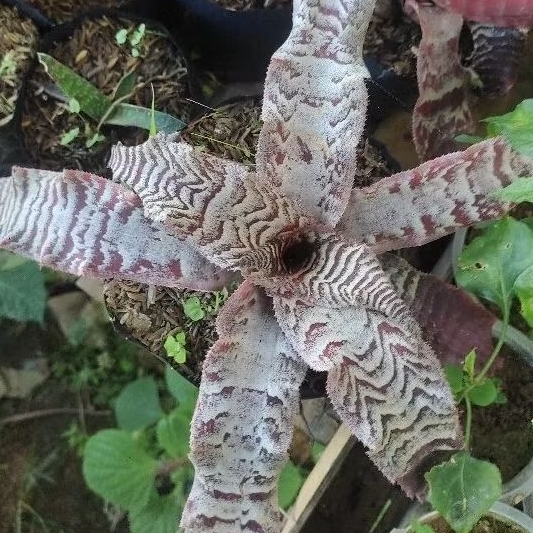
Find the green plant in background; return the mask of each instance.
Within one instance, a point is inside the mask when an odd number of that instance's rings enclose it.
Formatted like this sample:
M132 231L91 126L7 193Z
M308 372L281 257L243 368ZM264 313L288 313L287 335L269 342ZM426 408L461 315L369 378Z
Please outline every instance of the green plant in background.
M131 56L135 57L139 57L140 53L140 49L143 40L146 33L146 27L144 23L142 23L134 29L121 28L116 34L115 39L118 45L124 45L128 44L130 47Z
M501 494L501 476L496 466L486 461L481 461L468 455L473 405L482 407L506 401L497 378L487 376L503 345L514 302L518 303L520 313L529 326L533 328L533 219L516 220L508 217L484 227L479 236L466 246L458 260L456 275L457 284L473 294L497 306L502 316L502 326L499 338L490 356L479 372L475 371L476 354L474 350L466 356L463 367L449 366L444 369L457 402L465 404L465 451L455 455L447 462L435 467L426 475L430 488L428 499L434 507L457 533L467 533ZM527 195L531 179L527 178L503 190L499 195L511 201L533 201L533 195Z
M118 428L101 430L89 439L83 452L83 475L89 487L102 497L127 511L132 533L174 533L193 475L193 469L187 458L189 447L189 426L198 393L197 389L168 366L165 373L166 388L174 400L174 407L167 412L162 409L156 382L152 377L142 377L126 386L118 397L114 407Z
M70 112L82 114L96 123L96 128L89 124L86 128L85 135L89 144L93 144L101 140L100 128L105 124L121 126L133 126L151 131L154 122L158 132L172 133L183 129L185 123L177 118L162 112L124 102L130 97L135 85L136 79L134 73L127 73L118 84L111 99L104 95L98 88L69 68L45 53L38 53L38 58L48 74L58 86L68 103ZM64 134L62 140L63 144L68 144L81 133L74 128Z
M111 503L127 511L132 533L174 533L193 479L194 471L187 458L189 451L189 429L199 390L171 368L166 366L164 391L171 396L172 407L167 410L163 409L156 381L151 377L142 377L128 384L118 396L114 408L118 429L101 430L87 440L83 450L83 474L87 484L92 490ZM307 475L307 471L289 462L281 473L278 497L280 507L285 509L293 503ZM316 442L313 448L313 460L317 461L324 447ZM80 437L71 425L67 436Z
M89 326L82 320L73 323L68 332L66 343L51 356L51 375L75 393L83 393L89 397L92 404L96 406L107 406L123 387L138 375L136 360L138 349L135 345L118 337L114 332L110 324Z
M35 262L9 252L1 250L0 255L0 295L0 317L21 321L31 321L43 323L46 300L46 291L43 273Z

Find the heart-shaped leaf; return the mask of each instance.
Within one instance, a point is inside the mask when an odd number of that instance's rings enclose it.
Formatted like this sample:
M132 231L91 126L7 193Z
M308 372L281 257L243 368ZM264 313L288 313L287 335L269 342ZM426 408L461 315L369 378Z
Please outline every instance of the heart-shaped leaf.
M465 451L456 454L448 461L434 467L425 475L430 487L428 499L432 505L441 515L456 533L467 533L490 508L501 494L501 476L497 467L491 463L473 458Z
M83 474L88 486L95 492L107 500L126 509L139 509L146 505L155 492L154 485L154 473L157 466L157 461L149 456L129 432L115 429L101 430L89 439L84 449L83 466Z
M482 235L474 239L464 250L459 258L456 279L459 285L472 293L498 305L503 312L509 308L516 280L522 273L533 265L533 231L525 224L510 218L506 218L489 226Z
M117 399L115 406L115 413L118 425L122 429L133 431L138 430L156 422L164 415L160 405L157 388L155 381L152 377L143 377L127 385L123 390Z

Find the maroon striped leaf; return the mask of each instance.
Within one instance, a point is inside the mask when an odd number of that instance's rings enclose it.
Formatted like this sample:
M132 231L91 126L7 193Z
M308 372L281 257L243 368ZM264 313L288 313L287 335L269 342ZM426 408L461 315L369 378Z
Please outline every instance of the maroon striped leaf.
M144 217L141 200L134 194L122 187L100 177L84 172L73 170L58 172L14 167L12 177L0 179L0 246L35 260L43 265L73 274L105 278L113 277L173 287L194 287L199 290L214 290L224 285L233 276L209 263L189 244L174 237L160 224Z

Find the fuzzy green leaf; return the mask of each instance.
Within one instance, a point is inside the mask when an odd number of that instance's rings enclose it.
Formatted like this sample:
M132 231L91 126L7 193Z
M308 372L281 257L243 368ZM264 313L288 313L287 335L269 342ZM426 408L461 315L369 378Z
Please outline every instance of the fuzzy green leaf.
M516 106L514 110L509 113L499 116L489 117L483 120L488 124L487 129L489 136L503 135L513 148L530 157L533 157L533 99L526 99Z
M501 476L497 467L491 463L473 458L465 451L456 454L448 461L434 467L425 475L430 487L428 499L432 505L441 515L456 533L467 533L489 509L501 494Z
M37 264L6 252L0 252L0 317L21 321L31 321L43 323L46 300L46 292L43 274Z
M290 461L285 466L280 475L278 486L278 504L282 509L286 509L294 502L303 483L304 479L298 468Z
M445 365L444 370L445 375L447 380L454 395L456 397L463 391L464 387L464 376L463 367L456 365Z
M121 45L125 44L127 40L128 34L128 30L125 28L121 28L115 35L115 39L118 44Z
M147 505L139 509L132 510L129 517L131 533L176 533L177 529L177 525L181 516L182 510L174 493L163 496L153 495Z
M513 293L515 283L520 274L533 265L533 231L525 224L510 218L506 218L488 226L482 235L473 240L463 251L459 258L456 279L459 285L472 293L498 305L502 311L509 308Z
M470 383L474 378L475 372L476 354L477 356L475 349L472 349L466 356L464 360L463 369L466 376Z
M205 312L202 307L202 303L198 297L188 297L183 304L184 313L190 320L195 321L199 321L205 317Z
M519 300L521 305L520 312L529 325L529 326L533 328L533 265L522 272L516 280L514 287L515 293Z
M147 505L151 497L155 494L154 483L154 475L157 465L157 461L148 455L129 432L116 429L101 430L88 440L84 450L83 459L83 475L89 488L107 500L128 510L139 509Z
M99 121L106 113L112 102L106 96L102 94L98 88L66 66L62 64L49 55L42 53L38 53L38 58L48 74L57 84L66 97L77 100L82 111L94 120Z
M190 427L191 419L178 410L174 410L173 412L159 420L157 427L157 439L159 443L170 456L178 458L187 456L189 452Z
M492 404L496 401L498 394L498 390L495 383L490 379L486 379L480 384L475 386L468 392L468 396L474 405L484 407Z
M181 412L188 412L192 413L194 410L198 396L198 388L193 385L185 378L168 365L165 370L165 380L169 391L178 402Z
M150 131L152 117L155 122L156 128L158 132L173 133L181 130L187 125L178 118L156 110L153 114L151 109L130 104L123 103L116 106L115 110L103 121L107 124L122 126L135 126Z
M141 429L158 421L164 414L160 405L157 388L155 381L152 377L144 377L136 380L126 386L122 391L118 397L115 406L115 413L118 425L121 429L132 431Z
M524 177L522 178L518 178L509 185L502 189L493 192L491 196L503 201L515 203L528 202L533 202L533 177Z

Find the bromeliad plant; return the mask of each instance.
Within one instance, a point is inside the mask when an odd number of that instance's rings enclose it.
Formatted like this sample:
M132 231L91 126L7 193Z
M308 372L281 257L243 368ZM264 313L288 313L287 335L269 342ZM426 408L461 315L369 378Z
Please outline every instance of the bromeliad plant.
M293 28L287 40L273 56L267 75L255 169L199 152L173 135L161 134L136 147L115 146L110 161L114 182L81 171L54 172L14 168L11 178L0 181L0 245L61 270L104 278L117 277L159 285L216 291L239 273L246 279L220 310L217 322L219 338L205 358L199 397L191 428L191 457L196 474L181 522L185 532L276 532L281 527L275 488L291 441L292 421L298 409L298 391L307 366L328 372L328 393L341 418L367 447L369 456L391 481L399 483L409 495L424 495L423 472L462 443L455 405L434 349L425 340L420 324L429 315L418 299L434 281L417 273L392 256L375 257L388 250L423 244L469 224L503 215L511 205L488 196L491 192L532 171L532 160L516 153L499 137L382 180L372 187L352 190L357 145L363 128L367 99L361 47L374 4L373 0L299 0L294 3Z

